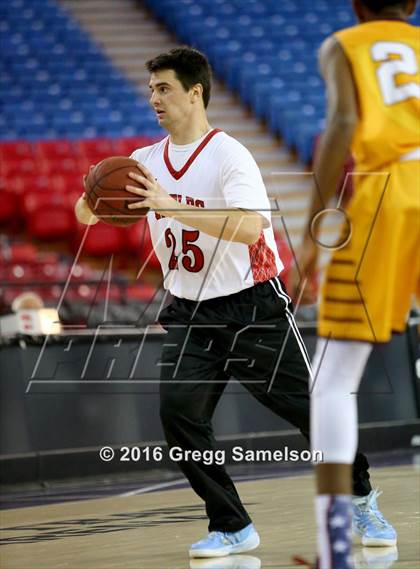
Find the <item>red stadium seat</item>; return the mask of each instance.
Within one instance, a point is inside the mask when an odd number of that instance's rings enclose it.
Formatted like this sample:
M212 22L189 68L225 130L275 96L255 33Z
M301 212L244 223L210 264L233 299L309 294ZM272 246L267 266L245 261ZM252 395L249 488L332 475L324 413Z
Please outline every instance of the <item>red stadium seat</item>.
M53 176L42 174L40 175L22 175L0 180L0 196L1 202L0 213L0 222L11 222L16 221L19 225L28 213L27 209L28 197L34 193L48 194L63 193L63 183L61 179Z
M45 264L56 265L60 262L60 267L64 266L61 262L59 253L55 251L38 251L37 256L37 260L38 264L42 265Z
M13 243L8 246L3 246L0 250L0 262L5 265L6 264L32 264L36 262L37 256L37 250L35 246L29 243Z
M40 295L44 302L52 305L56 304L61 295L62 287L61 283L64 279L64 265L59 262L59 254L52 252L40 252L35 246L28 242L12 243L8 246L2 246L0 260L0 295L2 304L9 307L15 298L23 292L28 291L35 292Z
M65 293L64 300L68 302L74 302L91 304L95 299L97 295L96 289L96 285L82 284L70 283Z
M53 303L57 301L60 296L62 287L56 284L51 284L54 280L47 281L35 272L33 267L26 265L11 265L6 272L3 268L0 272L1 281L3 285L7 282L6 286L0 288L0 294L2 302L7 306L10 306L14 299L21 293L29 291L39 294L44 302L48 302Z
M0 143L0 162L5 161L17 161L29 158L30 159L34 158L34 154L33 147L29 142L23 141L14 141L12 142L4 142Z
M45 191L54 190L54 183L52 179L47 175L36 175L26 180L27 187L26 185L27 190L40 191Z
M294 261L293 254L287 242L276 229L274 233L276 243L280 257L284 265L284 268L281 274L281 279L285 284L287 289L289 275Z
M63 181L60 177L43 173L45 174L25 175L16 175L16 186L18 189L18 193L35 191L46 192L61 192L63 189Z
M13 220L19 216L19 201L18 197L14 191L0 188L0 223L4 223Z
M21 175L36 175L45 172L45 163L38 161L33 158L26 158L21 159L10 159L1 161L0 166L0 177L9 177Z
M13 192L18 195L22 193L25 189L25 185L24 181L21 177L15 176L0 177L0 189Z
M72 142L67 140L49 140L47 141L39 141L34 144L36 156L42 160L46 160L49 162L55 161L59 162L65 159L72 158L76 158L76 151Z
M140 282L130 284L127 288L127 300L136 300L144 302L149 302L155 298L156 292L158 288L157 286L145 283L138 281Z
M81 140L75 143L75 147L77 154L89 163L88 165L94 165L106 158L115 155L115 152L113 147L113 143L111 139L97 139Z
M56 262L42 261L44 262L39 262L33 266L34 279L42 281L53 282L61 281L65 280L66 270L64 266L60 262Z
M66 193L70 192L77 193L79 197L84 191L83 180L83 175L79 173L66 172L61 174L57 175L57 184L60 180L60 188Z
M45 240L69 238L74 232L76 222L73 210L70 205L66 196L58 193L42 192L31 192L24 195L23 207L29 233L34 237Z
M71 281L84 282L89 280L93 280L94 276L94 272L90 266L85 263L78 263L65 266L65 279L67 279L70 274Z
M120 139L114 141L114 155L130 156L134 150L153 144L156 140L149 137L136 136L138 137L129 137Z
M87 230L87 234L83 243L82 255L88 255L101 257L116 254L123 253L126 249L127 232L126 228L121 228L101 223L91 226L86 226L78 223L77 239L75 245L77 251L80 246Z
M21 180L20 180L15 177L10 178L0 178L0 223L5 223L10 224L10 230L15 224L15 228L19 230L21 223L22 214L21 209L21 195L24 190L24 187Z
M32 266L27 264L22 263L11 263L13 264L6 265L2 267L2 280L5 280L13 284L17 284L18 283L23 284L32 283L34 275Z
M46 303L56 303L62 294L65 278L65 266L58 261L58 254L42 254L38 256L37 263L32 266L33 280L36 284L36 291Z
M76 263L78 264L64 266L62 279L66 284L68 279L68 284L65 295L65 301L77 301L90 302L94 299L96 292L96 285L88 282L94 279L94 272L89 266L83 263Z
M50 160L45 163L45 167L50 175L62 175L66 176L71 174L73 176L79 175L81 176L86 173L87 167L85 161L80 158L81 157L75 156L77 157L69 157L63 158L59 160Z

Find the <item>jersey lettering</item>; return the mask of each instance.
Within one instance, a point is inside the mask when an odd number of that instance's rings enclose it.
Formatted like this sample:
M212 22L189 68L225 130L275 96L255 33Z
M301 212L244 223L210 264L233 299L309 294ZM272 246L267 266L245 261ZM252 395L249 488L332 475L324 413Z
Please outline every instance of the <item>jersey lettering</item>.
M199 199L196 200L196 199L186 195L185 202L187 205L191 205L196 207L200 207L204 208L205 206L204 201ZM170 196L174 199L175 199L180 203L182 203L182 195L174 194L170 194ZM155 213L155 220L159 220L166 217L165 216L156 212Z

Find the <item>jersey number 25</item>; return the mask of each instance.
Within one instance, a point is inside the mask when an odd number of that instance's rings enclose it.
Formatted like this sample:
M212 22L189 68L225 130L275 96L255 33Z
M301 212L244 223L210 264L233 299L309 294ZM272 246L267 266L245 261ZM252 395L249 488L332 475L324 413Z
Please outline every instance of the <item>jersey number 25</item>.
M182 266L189 272L197 273L204 267L204 255L202 251L194 242L198 240L201 233L197 230L190 231L182 229ZM168 267L170 270L174 270L178 269L178 255L175 254L176 246L176 238L170 228L167 228L165 232L165 242L167 247L171 249L171 255L169 260Z

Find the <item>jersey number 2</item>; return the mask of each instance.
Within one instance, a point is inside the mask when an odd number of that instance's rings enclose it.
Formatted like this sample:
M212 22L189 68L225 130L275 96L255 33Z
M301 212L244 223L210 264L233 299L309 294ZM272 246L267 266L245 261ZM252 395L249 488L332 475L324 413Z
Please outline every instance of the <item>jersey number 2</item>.
M420 85L414 81L408 82L401 85L397 85L396 80L397 75L402 74L415 75L418 71L418 66L414 49L406 44L395 42L380 41L374 44L371 51L374 62L382 62L377 69L377 74L383 99L386 105L392 105L406 100L410 98L420 98ZM400 57L397 59L390 59L391 55Z
M195 273L200 271L204 265L204 255L202 251L194 242L198 240L200 233L198 230L191 231L187 230L182 230L182 251L183 255L182 260L182 265L187 271ZM178 257L175 253L176 245L176 239L170 228L167 228L165 232L165 242L168 248L172 248L171 254L168 265L169 269L173 270L178 268ZM192 253L192 259L188 253Z

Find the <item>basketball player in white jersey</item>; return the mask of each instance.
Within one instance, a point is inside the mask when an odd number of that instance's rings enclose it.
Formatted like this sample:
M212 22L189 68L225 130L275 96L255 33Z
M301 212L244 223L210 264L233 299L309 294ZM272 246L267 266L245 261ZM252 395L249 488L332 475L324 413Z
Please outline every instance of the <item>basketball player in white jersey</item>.
M136 150L131 156L140 164L130 177L146 186L145 191L133 185L125 189L142 199L130 208L150 208L148 219L154 248L161 263L165 286L174 296L172 303L159 314L159 321L168 332L164 342L161 363L161 418L168 446L203 452L214 449L216 444L211 422L216 405L232 375L259 401L298 428L307 439L309 429L308 360L305 348L292 316L290 300L278 276L283 266L275 246L268 196L259 170L250 152L227 134L211 127L207 120L206 109L210 97L211 73L206 57L194 49L182 47L161 55L146 64L150 74L150 100L159 122L169 133L168 137L154 145ZM259 546L259 537L224 466L186 459L178 463L195 492L204 500L209 521L209 536L190 546L190 557L217 557L251 550ZM354 471L354 491L361 494L370 492L368 464L364 455L357 455ZM75 206L79 221L86 223L96 222L82 197Z

